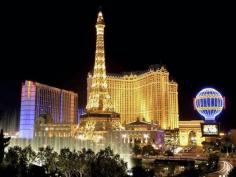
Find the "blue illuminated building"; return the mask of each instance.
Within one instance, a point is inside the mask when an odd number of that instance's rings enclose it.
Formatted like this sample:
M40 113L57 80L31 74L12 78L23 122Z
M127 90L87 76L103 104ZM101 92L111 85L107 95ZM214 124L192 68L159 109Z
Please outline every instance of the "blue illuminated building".
M20 129L19 133L20 138L32 139L34 135L34 125L37 118L47 115L53 120L53 123L57 124L61 124L63 123L68 124L72 124L77 123L78 119L78 95L72 91L68 91L49 86L35 82L29 81L25 81L22 86L21 100L20 123Z

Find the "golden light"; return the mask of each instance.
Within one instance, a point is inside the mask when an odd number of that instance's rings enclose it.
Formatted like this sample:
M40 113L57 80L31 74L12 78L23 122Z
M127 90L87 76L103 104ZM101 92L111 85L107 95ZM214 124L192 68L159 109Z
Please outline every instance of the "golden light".
M147 143L148 142L149 134L144 134L143 136L145 139L145 143Z
M122 138L126 138L127 136L128 135L124 134L123 133Z
M81 135L78 135L78 139L83 140L85 139L85 136L83 134L79 134Z
M222 132L221 131L219 135L222 136L224 136L226 134Z
M149 138L149 134L145 134L143 135L145 139Z

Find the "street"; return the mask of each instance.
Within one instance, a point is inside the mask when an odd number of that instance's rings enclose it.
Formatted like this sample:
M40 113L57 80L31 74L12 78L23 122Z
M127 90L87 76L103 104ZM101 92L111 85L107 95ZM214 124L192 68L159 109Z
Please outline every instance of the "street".
M233 167L233 165L227 161L221 161L219 162L220 168L221 169L217 171L208 175L208 177L210 177L213 176L211 177L218 175L216 176L226 177Z

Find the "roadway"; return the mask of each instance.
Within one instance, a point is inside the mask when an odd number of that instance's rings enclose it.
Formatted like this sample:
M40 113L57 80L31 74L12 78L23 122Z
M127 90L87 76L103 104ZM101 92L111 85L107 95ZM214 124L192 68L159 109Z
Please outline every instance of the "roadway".
M220 169L217 171L209 174L208 177L212 177L218 175L216 176L223 177L227 177L228 173L232 170L233 166L232 164L227 161L223 160L225 161L220 161L219 163Z

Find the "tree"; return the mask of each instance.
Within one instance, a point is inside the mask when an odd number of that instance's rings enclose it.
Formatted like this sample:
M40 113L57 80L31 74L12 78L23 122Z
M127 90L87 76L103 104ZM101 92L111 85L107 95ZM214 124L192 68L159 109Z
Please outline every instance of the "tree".
M36 165L30 165L29 169L28 170L28 177L48 177L48 176L45 172L44 168L41 167Z
M1 176L24 177L34 177L38 176L42 177L46 177L45 171L44 168L33 164L36 162L36 154L31 147L32 146L28 146L22 149L22 148L18 146L14 146L9 148L7 154L6 152L5 163L6 167L4 173L8 174L7 175L3 175Z
M103 150L100 150L96 155L91 167L92 173L91 177L122 177L126 176L127 167L127 163L126 163L122 160L118 154L114 154L110 147L108 147Z
M0 136L0 165L2 163L4 156L4 151L6 147L10 144L10 137L6 138L5 138L3 133L3 129L1 129Z
M213 150L215 143L213 142L208 142L204 141L202 142L203 148L205 153L211 153L212 149Z
M10 147L7 152L5 156L5 157L4 161L6 166L5 170L6 171L4 172L10 176L17 176L15 175L19 174L20 168L20 164L19 166L21 151L22 151L21 147L17 146L13 146L15 147Z
M133 153L137 156L137 155L141 154L142 150L142 148L137 144L135 144L132 149Z
M37 156L38 164L42 164L43 168L45 169L46 173L51 174L55 174L57 171L57 167L58 153L54 151L53 152L53 148L51 148L48 146L45 148L39 148L39 150L37 154Z
M7 153L6 152L6 157L5 159L6 163L8 166L8 168L12 169L15 173L20 175L21 176L27 176L28 172L29 163L28 162L27 155L26 155L28 150L25 150L18 146L13 146L15 147L10 147Z
M28 146L26 146L23 150L22 148L21 154L21 158L25 161L27 166L28 166L35 162L36 158L36 154L35 152L29 144Z
M173 156L174 155L172 151L170 150L166 150L164 153L165 156Z
M144 146L142 151L143 155L149 155L147 156L151 155L155 155L155 150L152 145L149 144L149 145Z
M7 164L11 164L15 166L18 165L20 157L21 151L22 151L21 147L17 146L13 146L15 147L11 147L9 148L7 154L6 152L5 160Z
M35 162L36 154L33 150L30 145L28 146L24 147L26 148L20 149L21 150L17 153L21 153L19 155L19 170L21 175L25 177L25 176L29 175L29 168L32 164L33 163Z
M233 147L232 146L232 143L230 138L231 137L227 136L223 138L222 143L223 144L221 144L223 148L222 147L223 150L226 149L226 153L228 157L229 155L229 148ZM223 152L225 152L224 150ZM231 149L230 150L231 152Z
M64 148L63 150L62 148L58 157L58 160L57 165L59 169L59 171L67 177L71 177L75 172L76 166L75 167L76 163L76 154L72 153L69 148Z
M86 150L84 147L81 152L80 150L78 153L79 157L77 165L77 168L81 177L90 177L91 175L91 170L92 172L91 167L93 162L95 158L95 153L90 149Z
M219 158L220 157L215 154L210 154L208 158L208 169L210 172L216 170L218 166Z

